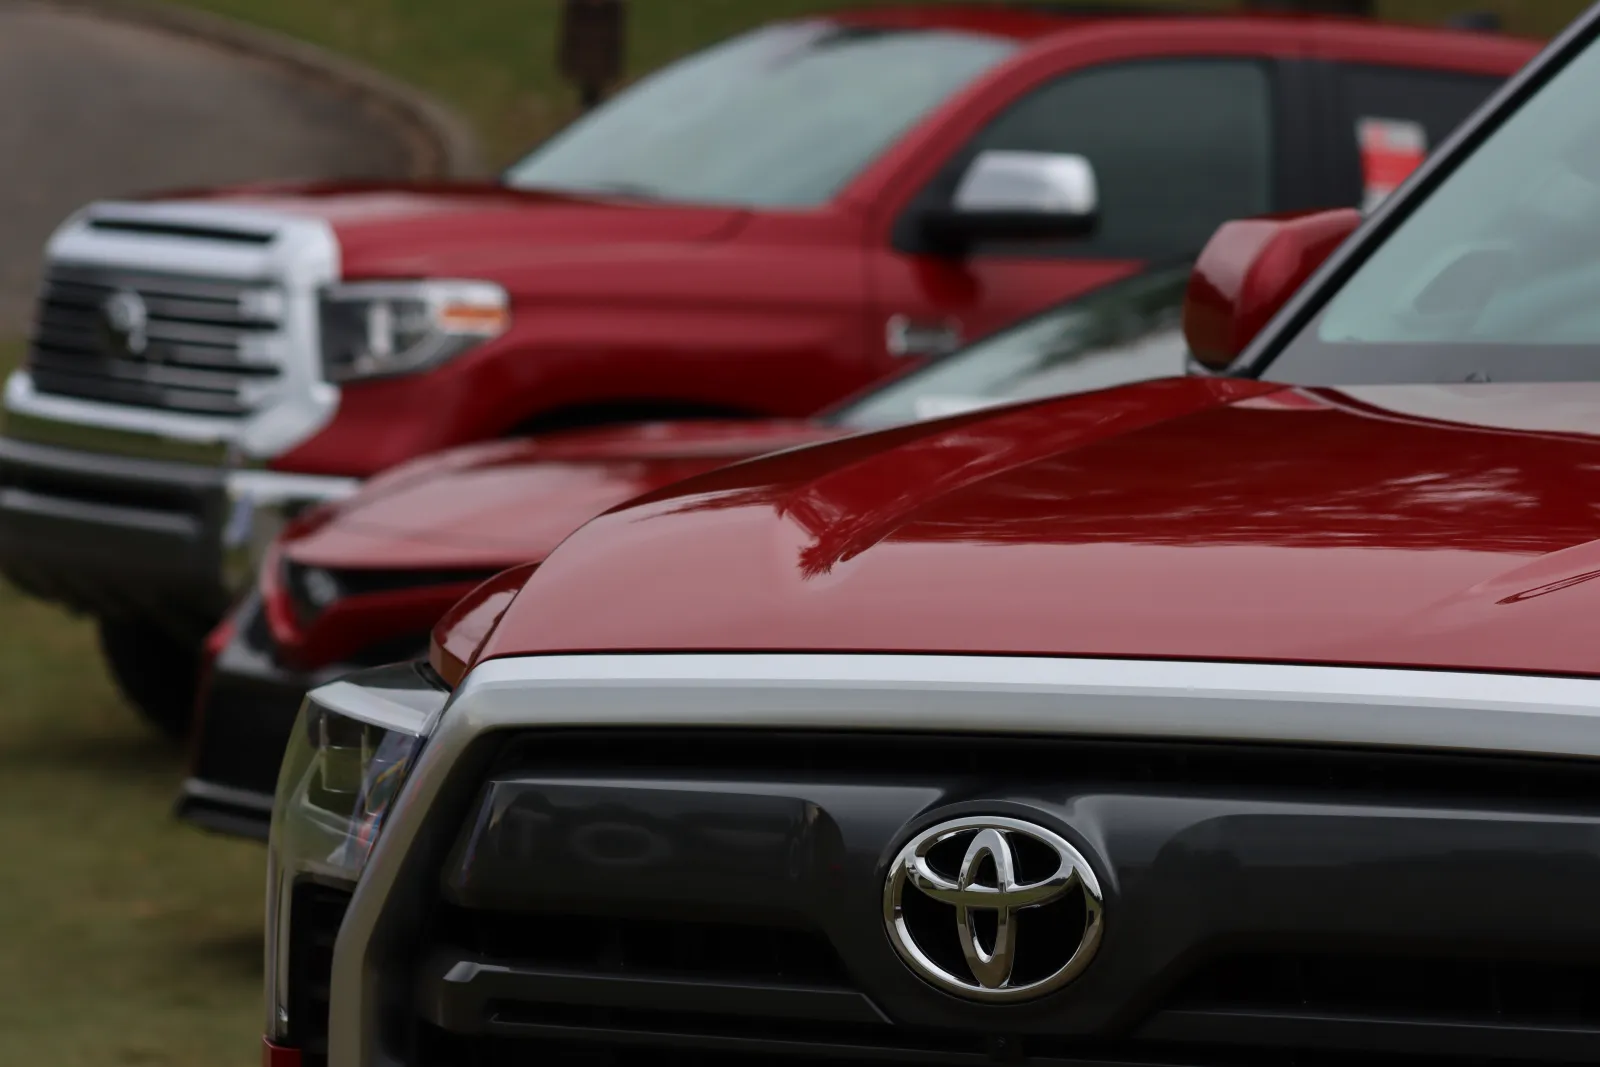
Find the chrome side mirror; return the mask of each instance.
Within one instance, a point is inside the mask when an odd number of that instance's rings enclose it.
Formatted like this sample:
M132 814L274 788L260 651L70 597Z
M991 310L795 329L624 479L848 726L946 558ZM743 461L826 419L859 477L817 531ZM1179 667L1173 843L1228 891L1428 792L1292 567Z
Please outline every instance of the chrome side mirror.
M1079 155L1004 151L988 151L979 155L965 175L954 196L955 211L970 214L1001 213L1026 213L1047 216L1065 216L1078 219L1093 216L1098 208L1098 189L1093 167L1087 159Z
M985 151L977 157L962 178L948 208L929 212L923 219L923 231L941 251L959 253L982 241L1027 241L1081 237L1093 231L1098 209L1098 188L1094 169L1088 160L1080 155L1010 151Z

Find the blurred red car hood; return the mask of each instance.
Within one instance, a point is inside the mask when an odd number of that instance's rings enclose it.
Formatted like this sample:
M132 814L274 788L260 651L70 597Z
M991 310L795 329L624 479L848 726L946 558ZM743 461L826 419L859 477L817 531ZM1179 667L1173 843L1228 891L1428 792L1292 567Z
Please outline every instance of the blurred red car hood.
M530 580L484 648L485 657L566 651L713 650L932 652L1176 658L1421 666L1510 671L1600 673L1592 625L1600 610L1600 468L1600 384L1490 385L1298 389L1244 381L1181 378L981 413L827 443L698 477L598 519L564 544Z
M330 224L339 239L343 271L346 278L441 276L457 269L467 276L495 278L503 269L521 267L544 260L615 255L620 245L633 257L647 246L718 240L735 234L749 213L736 208L686 206L515 190L493 183L438 184L328 183L309 185L263 185L170 194L166 199L221 203L321 219Z
M572 432L464 447L420 460L375 478L323 520L285 539L284 552L295 563L332 569L468 571L493 570L540 559L580 525L608 509L683 478L770 451L826 439L841 433L825 424L800 421L754 420L656 423Z

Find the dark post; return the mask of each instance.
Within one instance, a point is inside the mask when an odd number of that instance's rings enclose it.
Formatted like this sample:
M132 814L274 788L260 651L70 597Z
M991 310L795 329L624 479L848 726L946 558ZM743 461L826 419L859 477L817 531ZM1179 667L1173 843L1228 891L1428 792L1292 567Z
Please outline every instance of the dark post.
M563 0L563 7L558 62L561 73L577 87L583 108L588 111L604 98L606 90L618 82L623 72L625 41L626 0Z

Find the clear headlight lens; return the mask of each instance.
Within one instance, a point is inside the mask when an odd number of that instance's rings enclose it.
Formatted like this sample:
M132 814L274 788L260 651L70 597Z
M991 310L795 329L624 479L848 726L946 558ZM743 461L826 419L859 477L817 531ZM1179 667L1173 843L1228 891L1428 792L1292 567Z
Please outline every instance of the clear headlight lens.
M423 675L421 665L403 665L362 672L312 691L305 700L282 765L275 802L272 832L280 850L302 870L343 881L355 882L380 832L386 815L424 741L428 727L449 696Z
M412 373L433 367L488 339L501 335L509 328L511 318L507 294L499 285L478 281L430 280L426 281L355 283L325 289L321 306L322 358L325 378L335 382Z
M295 883L306 879L326 886L349 888L356 884L409 772L449 696L423 664L406 664L360 672L312 691L304 701L280 771L269 840L267 922L269 935L268 1034L283 1034L287 1025L289 953Z

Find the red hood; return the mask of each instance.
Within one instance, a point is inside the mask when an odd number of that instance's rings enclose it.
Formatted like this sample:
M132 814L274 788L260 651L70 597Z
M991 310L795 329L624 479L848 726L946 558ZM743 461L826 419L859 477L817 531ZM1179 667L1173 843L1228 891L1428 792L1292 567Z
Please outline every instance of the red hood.
M1600 671L1592 624L1600 614L1600 489L1600 384L1417 386L1300 390L1242 381L1178 378L850 438L700 476L594 521L545 561L484 647L484 657L571 651L718 650L929 652L1195 658L1587 673Z
M361 184L265 185L174 195L174 199L218 201L325 220L332 226L340 242L344 276L351 278L440 276L495 277L498 270L545 260L590 259L624 253L636 258L641 248L716 240L733 234L748 214L740 209L664 205L518 191L490 183L435 185L365 183Z
M656 423L572 432L459 448L404 465L374 479L322 521L291 533L282 547L294 563L331 569L449 571L492 570L540 559L584 522L643 493L741 459L838 435L825 424L800 421L763 420Z

